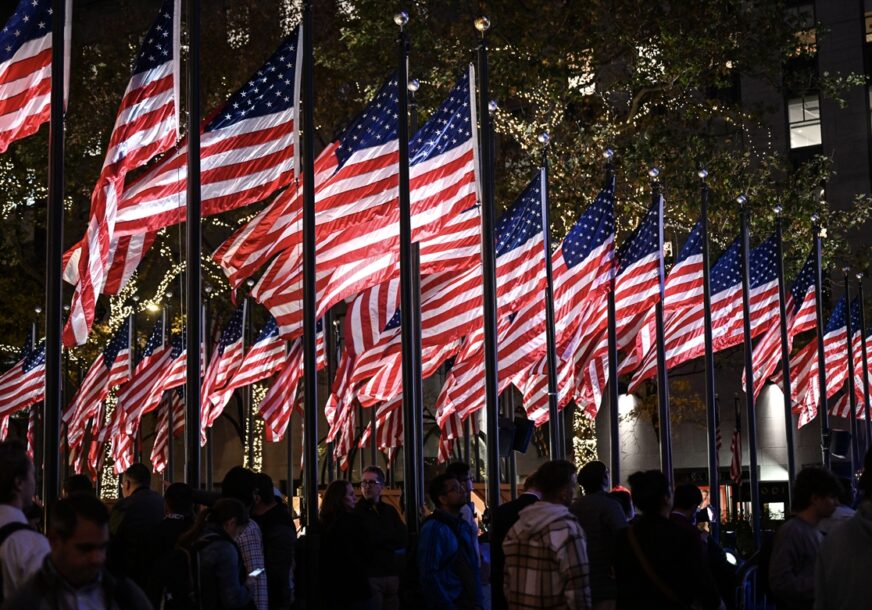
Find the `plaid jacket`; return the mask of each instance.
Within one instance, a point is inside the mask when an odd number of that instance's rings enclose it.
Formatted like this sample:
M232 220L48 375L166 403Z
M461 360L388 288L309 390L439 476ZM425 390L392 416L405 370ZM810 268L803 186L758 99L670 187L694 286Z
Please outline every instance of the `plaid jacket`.
M574 517L565 506L544 501L535 503L521 511L519 519L509 531L503 544L503 550L505 555L504 590L510 608L520 608L586 610L592 607L589 579L589 566L584 532Z

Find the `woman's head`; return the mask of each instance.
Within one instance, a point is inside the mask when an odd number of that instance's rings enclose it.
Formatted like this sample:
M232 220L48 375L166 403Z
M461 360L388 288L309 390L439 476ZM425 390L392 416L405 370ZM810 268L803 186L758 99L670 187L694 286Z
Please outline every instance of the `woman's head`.
M236 538L241 529L247 524L248 518L247 509L240 500L233 498L221 498L208 510L207 523L223 528L232 538Z
M628 479L634 504L643 515L653 515L669 511L672 506L672 496L668 479L659 469L633 473Z
M349 512L354 508L356 500L353 488L350 482L343 480L336 480L329 484L324 494L319 517L322 524L330 524L339 514Z

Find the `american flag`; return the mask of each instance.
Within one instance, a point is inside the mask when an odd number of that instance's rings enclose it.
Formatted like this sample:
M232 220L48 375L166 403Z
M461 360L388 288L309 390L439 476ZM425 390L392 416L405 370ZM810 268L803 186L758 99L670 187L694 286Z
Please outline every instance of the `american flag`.
M138 426L139 420L155 396L159 399L161 382L166 371L165 367L168 363L168 356L172 348L164 344L163 321L159 319L155 323L141 356L136 364L128 382L120 387L116 408L122 415L120 419L123 430L130 434L134 433Z
M159 409L158 418L155 431L155 437L150 458L155 473L163 473L167 466L169 454L169 414L172 410L173 418L173 438L179 437L185 430L185 405L184 392L182 388L177 388L165 394L164 399L164 407Z
M232 381L237 375L244 358L244 343L247 303L247 298L235 311L222 333L203 379L201 391L201 433L213 425L224 409L236 386L231 387Z
M178 137L180 0L164 0L159 15L144 38L133 67L133 73L121 102L108 146L100 176L92 194L90 215L86 235L70 255L70 260L77 270L73 276L76 286L63 338L66 346L80 345L86 342L93 322L96 300L103 292L117 247L115 235L116 215L127 173L145 164L174 145ZM127 239L124 246L130 247Z
M45 344L43 340L37 348L31 351L20 360L10 369L0 376L0 418L7 417L32 405L44 399L45 379Z
M376 447L386 451L403 445L403 422L402 397L398 396L391 400L378 405L376 413ZM358 443L359 448L364 448L370 440L372 433L372 422L369 422L363 432Z
M262 67L217 111L201 126L202 198L202 216L211 215L257 202L290 183L297 171L297 88L301 56L297 54L300 28L292 33ZM180 147L139 180L128 187L119 203L115 229L118 236L148 232L183 221L186 213L187 146L184 142Z
M66 425L68 443L70 447L78 446L83 440L87 423L99 414L100 404L106 397L110 390L126 382L129 378L131 365L130 342L131 322L129 318L115 333L106 347L90 367L70 405L64 414L63 420Z
M275 320L271 315L245 356L235 375L230 380L227 387L241 387L255 383L272 375L284 364L287 350L286 341L280 338L277 325Z
M37 406L33 406L29 409L26 433L26 451L31 460L33 460L35 454L36 430L40 426L41 412Z
M816 322L815 311L815 259L813 251L808 256L804 265L794 280L786 297L785 310L788 318L783 321L787 329L788 353L792 348L793 336L815 327ZM781 360L781 323L772 325L755 346L753 356L754 368L754 386L755 396L758 396L766 381L771 377Z
M35 133L43 123L49 120L50 110L52 40L52 0L20 0L14 12L0 32L0 106L0 153L5 152L11 143ZM65 41L69 45L69 27L71 16L71 2L67 0L66 6ZM68 47L64 52L69 56Z
M736 484L741 484L742 478L742 451L741 428L741 412L739 407L738 398L735 399L735 428L733 432L731 443L731 455L730 476L732 481Z

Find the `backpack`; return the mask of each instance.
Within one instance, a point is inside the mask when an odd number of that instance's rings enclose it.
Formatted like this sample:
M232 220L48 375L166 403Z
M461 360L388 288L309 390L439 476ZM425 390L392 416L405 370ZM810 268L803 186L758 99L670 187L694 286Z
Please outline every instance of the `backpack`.
M164 610L195 610L200 608L199 554L206 546L220 539L219 534L210 534L196 541L189 547L178 545L168 558L165 568L165 577L161 597L160 608Z
M21 530L28 530L35 531L28 523L12 522L0 527L0 548L8 537L14 533ZM0 578L0 603L4 602L3 580L4 579Z

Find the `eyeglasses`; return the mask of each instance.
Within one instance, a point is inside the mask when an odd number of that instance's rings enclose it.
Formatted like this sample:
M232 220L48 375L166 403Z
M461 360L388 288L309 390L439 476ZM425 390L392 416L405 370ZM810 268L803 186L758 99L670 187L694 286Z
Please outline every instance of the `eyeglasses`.
M380 484L380 482L376 480L363 480L359 482L360 487L372 487L376 486Z

